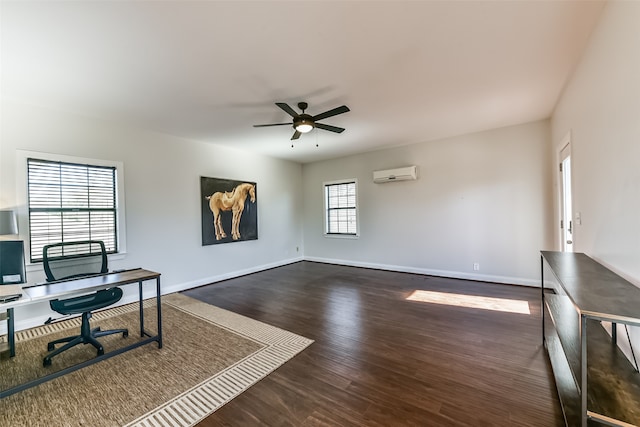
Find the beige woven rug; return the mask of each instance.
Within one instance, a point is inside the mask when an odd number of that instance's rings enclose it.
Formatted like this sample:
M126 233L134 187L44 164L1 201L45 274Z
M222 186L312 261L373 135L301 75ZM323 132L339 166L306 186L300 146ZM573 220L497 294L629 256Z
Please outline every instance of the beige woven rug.
M156 342L149 344L0 400L0 426L106 426L192 426L251 386L311 344L311 340L179 294L163 296L163 348L158 350ZM79 319L72 320L17 333L16 357L8 361L0 361L0 388L6 389L20 382L69 365L96 355L91 345L80 346L54 357L52 367L42 368L42 358L46 353L46 343L56 338L75 334L79 327ZM139 333L137 304L132 304L94 314L91 325L107 329L129 327L129 338L116 335L100 338L106 351L135 342ZM155 307L150 300L145 309L145 328L155 332Z

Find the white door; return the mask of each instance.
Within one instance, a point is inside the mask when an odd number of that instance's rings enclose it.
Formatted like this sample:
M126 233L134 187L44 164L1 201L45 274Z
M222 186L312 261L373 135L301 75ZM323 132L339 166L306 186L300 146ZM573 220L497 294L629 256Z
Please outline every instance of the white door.
M572 211L571 174L571 163L570 144L567 144L561 151L560 155L561 193L561 228L562 250L568 252L573 252L573 235L574 227Z

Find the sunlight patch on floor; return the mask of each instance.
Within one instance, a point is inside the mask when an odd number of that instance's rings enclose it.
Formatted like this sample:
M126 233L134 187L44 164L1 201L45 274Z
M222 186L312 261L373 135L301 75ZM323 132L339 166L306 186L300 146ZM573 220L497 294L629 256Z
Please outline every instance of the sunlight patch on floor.
M524 314L530 314L529 305L527 301L479 296L419 290L415 290L406 298L407 300L464 307Z

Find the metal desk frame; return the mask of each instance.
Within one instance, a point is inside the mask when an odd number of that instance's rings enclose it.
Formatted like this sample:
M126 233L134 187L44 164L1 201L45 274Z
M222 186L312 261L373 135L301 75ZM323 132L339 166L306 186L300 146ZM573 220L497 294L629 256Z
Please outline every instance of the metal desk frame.
M146 338L130 345L107 353L19 385L9 389L0 391L0 399L43 383L139 347L154 342L158 342L158 348L162 348L162 325L160 273L153 272L139 268L135 269L98 275L75 279L30 286L23 288L23 297L19 300L0 304L0 309L6 309L9 316L13 316L14 307L24 306L39 302L48 301L58 298L64 298L128 284L138 283L139 297L140 336ZM157 328L157 335L151 335L144 327L143 298L143 281L156 280ZM11 357L15 355L15 341L12 320L8 326L9 342L11 349Z

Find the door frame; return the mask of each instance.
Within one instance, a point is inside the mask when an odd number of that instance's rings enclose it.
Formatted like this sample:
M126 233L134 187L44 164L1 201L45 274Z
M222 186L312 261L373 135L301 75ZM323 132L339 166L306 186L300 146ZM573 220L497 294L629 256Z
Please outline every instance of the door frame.
M564 173L562 169L562 164L566 158L570 158L569 183L571 194L571 198L573 199L573 167L571 159L572 157L571 133L570 129L563 138L558 146L557 153L556 171L559 173L558 178L558 214L559 220L557 224L559 248L562 251L568 251L572 252L575 245L575 221L573 221L573 213L569 220L569 224L563 223L565 216L565 208ZM571 234L572 245L567 249L565 231L567 226L571 226L573 231ZM572 209L573 207L573 200L571 200Z

